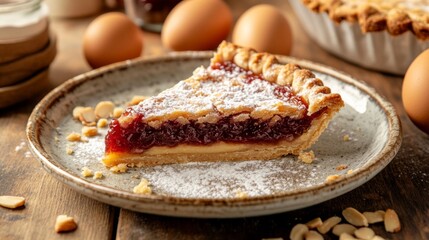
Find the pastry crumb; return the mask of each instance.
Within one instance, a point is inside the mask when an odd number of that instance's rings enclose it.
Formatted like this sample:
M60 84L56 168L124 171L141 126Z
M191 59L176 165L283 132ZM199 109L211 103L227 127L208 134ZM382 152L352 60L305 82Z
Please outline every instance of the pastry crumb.
M310 164L314 161L315 157L315 155L313 151L312 150L308 152L301 152L298 157L298 159L305 163Z
M340 177L340 175L331 175L327 176L327 177L325 181L329 183L331 183L337 181Z
M113 117L115 118L119 118L122 114L124 111L124 109L120 107L116 107L115 109L114 107L113 113Z
M338 171L340 171L348 168L348 166L344 164L341 164L337 166L336 169Z
M100 171L96 171L94 174L93 179L99 179L103 178L103 173Z
M60 215L56 217L55 230L57 233L74 231L77 227L77 224L73 217L72 217L65 215Z
M81 141L81 135L79 133L73 132L69 134L66 138L68 141L73 142Z
M81 129L83 135L87 137L92 137L97 135L98 133L98 129L95 127L86 126L82 127L82 131Z
M98 120L97 125L98 128L103 128L107 127L108 123L108 120L106 118L102 118Z
M236 192L235 197L238 198L242 199L247 198L249 197L248 193L246 191L242 191L240 190Z
M67 147L66 149L66 153L69 155L73 155L74 151L71 147Z
M136 95L135 97L134 95L130 102L127 103L127 106L131 106L139 104L140 102L150 97L146 96L142 96Z
M352 174L353 172L353 170L351 169L347 171L347 174Z
M126 172L128 168L126 164L122 163L120 164L119 164L116 166L111 167L110 170L111 172L116 173L124 173Z
M343 137L343 141L347 141L345 142L350 141L350 136L347 134L346 133Z
M143 178L142 178L140 183L136 186L133 188L133 192L136 193L141 194L145 194L149 195L152 194L152 188L148 185L150 185L150 183L147 179Z
M83 166L82 171L81 173L83 177L89 177L93 176L93 174L92 169L91 171L88 167L84 167Z
M131 176L131 178L138 179L140 179L140 176L137 174L135 174Z

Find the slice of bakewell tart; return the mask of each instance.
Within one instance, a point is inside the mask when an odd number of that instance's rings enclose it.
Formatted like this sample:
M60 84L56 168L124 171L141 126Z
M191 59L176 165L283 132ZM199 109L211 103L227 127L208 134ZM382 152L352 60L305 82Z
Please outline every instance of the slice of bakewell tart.
M243 48L227 42L222 42L211 61L210 66L197 68L191 77L178 83L174 86L127 109L120 118L112 121L105 139L105 155L102 161L106 166L111 167L122 163L137 167L189 162L212 161L264 160L277 158L287 154L297 155L312 145L319 137L335 114L344 104L339 94L333 93L311 72L293 64L280 65L275 56L265 53L260 53L248 48Z

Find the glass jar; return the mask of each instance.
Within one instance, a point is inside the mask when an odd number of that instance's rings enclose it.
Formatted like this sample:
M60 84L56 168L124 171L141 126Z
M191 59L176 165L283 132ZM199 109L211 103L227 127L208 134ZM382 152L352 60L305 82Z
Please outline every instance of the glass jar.
M48 7L40 0L0 0L0 43L6 43L22 41L30 38L44 31L48 26Z
M163 23L169 13L181 0L125 0L125 9L128 16L138 25L144 29L150 31L157 32L161 32L162 26Z

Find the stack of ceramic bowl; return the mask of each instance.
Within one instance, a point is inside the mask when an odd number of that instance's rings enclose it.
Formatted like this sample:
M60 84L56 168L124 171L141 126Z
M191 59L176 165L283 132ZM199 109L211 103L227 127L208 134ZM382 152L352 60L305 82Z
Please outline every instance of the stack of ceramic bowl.
M54 35L49 29L48 8L39 0L21 0L19 1L10 1L0 2L0 107L6 107L18 102L36 95L48 87L48 72L49 66L54 59L56 54L56 40Z

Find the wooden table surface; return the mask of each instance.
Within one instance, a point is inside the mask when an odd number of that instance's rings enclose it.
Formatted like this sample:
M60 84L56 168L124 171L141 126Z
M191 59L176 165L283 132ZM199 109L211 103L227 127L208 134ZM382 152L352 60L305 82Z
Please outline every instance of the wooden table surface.
M369 182L350 192L334 199L314 206L299 210L267 216L235 219L195 219L168 217L138 213L105 204L84 196L70 189L49 175L29 152L25 142L25 128L27 120L34 106L43 96L38 97L5 109L0 109L0 195L11 195L24 196L27 202L24 208L13 210L0 207L0 239L177 239L257 239L273 237L281 237L288 239L291 227L298 223L305 222L316 217L326 218L335 215L341 216L341 210L350 206L363 211L392 208L396 210L402 222L402 230L394 235L385 232L382 224L372 225L376 233L389 239L429 239L429 136L418 130L407 117L401 102L401 91L402 77L388 75L364 69L346 62L328 53L315 44L302 30L286 0L277 1L264 1L278 6L286 14L292 27L294 44L291 56L310 60L331 66L366 82L373 87L393 104L401 118L403 129L403 144L397 155L389 165ZM51 26L58 36L58 54L50 70L51 87L58 85L72 77L90 70L83 57L81 49L82 37L85 29L93 17L80 19L52 19ZM54 232L55 217L60 214L67 214L75 217L80 225L76 231L61 235ZM144 32L144 56L165 54L169 51L161 45L159 34ZM235 18L257 1L232 1L227 1L233 10ZM331 235L326 235L325 239L336 239Z

